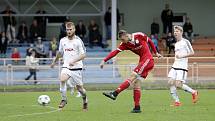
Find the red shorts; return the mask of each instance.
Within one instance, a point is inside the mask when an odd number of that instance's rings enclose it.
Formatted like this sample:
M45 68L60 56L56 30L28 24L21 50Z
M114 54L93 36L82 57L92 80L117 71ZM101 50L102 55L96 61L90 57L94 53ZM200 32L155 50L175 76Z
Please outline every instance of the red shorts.
M135 72L139 75L144 78L146 78L150 70L151 71L153 69L154 65L154 60L152 59L147 59L147 60L139 62L138 66L134 69L134 73Z

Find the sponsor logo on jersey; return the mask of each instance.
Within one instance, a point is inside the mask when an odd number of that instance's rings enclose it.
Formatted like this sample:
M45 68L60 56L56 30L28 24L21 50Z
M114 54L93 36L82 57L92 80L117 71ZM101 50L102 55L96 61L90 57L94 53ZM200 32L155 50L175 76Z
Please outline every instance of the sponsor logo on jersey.
M71 48L66 48L65 51L73 51L75 49Z
M134 43L139 44L139 40L138 39L134 41L136 42Z

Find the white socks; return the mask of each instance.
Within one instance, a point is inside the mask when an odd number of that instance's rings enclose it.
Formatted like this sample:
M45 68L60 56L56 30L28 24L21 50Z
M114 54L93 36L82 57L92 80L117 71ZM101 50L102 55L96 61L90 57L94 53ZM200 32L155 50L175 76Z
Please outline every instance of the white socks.
M187 85L185 84L183 84L182 87L182 89L190 93L194 93L194 90Z
M62 100L67 100L66 91L67 93L67 86L65 82L60 82L60 90L62 98Z
M86 95L86 91L83 87L81 91L80 89L79 91L81 94L83 99L83 103L88 103L88 100Z
M175 101L175 102L179 102L179 98L177 94L177 91L175 86L170 86L170 92L172 96Z

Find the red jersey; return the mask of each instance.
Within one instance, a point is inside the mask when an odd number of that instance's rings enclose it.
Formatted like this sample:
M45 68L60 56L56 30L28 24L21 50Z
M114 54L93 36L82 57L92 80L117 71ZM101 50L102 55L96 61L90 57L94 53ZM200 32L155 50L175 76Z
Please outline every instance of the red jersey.
M153 57L150 51L149 46L150 44L150 48L151 46L153 52L155 53L157 52L155 47L152 41L148 36L141 32L136 32L138 33L133 33L132 36L132 40L126 43L124 43L122 42L117 49L117 50L114 51L109 54L104 60L105 62L116 55L120 52L124 50L129 50L140 56L140 61L144 61L148 59L152 59Z
M120 52L124 50L130 50L136 54L140 56L140 58L139 62L137 66L134 70L137 74L144 78L146 78L149 72L149 71L153 69L154 65L153 57L150 51L149 46L151 47L153 52L155 53L157 52L155 46L150 38L148 37L144 34L140 32L137 32L132 34L132 40L126 43L121 43L117 49L108 54L104 60L105 62L107 61L118 54Z
M150 51L148 44L152 47L153 52L156 53L156 49L150 38L146 35L140 32L136 32L138 33L133 33L132 36L132 40L126 43L121 43L119 47L116 49L120 50L118 51L129 50L140 56L140 60L152 59L153 57Z

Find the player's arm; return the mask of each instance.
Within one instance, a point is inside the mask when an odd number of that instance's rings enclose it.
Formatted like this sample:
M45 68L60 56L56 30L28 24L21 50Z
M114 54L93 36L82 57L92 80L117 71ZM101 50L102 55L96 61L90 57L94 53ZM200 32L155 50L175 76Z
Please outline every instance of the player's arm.
M59 59L60 58L62 57L61 53L58 51L55 58L54 58L52 62L51 67L52 69L54 67L56 63Z
M155 55L159 58L163 56L162 55L158 53L155 46L153 42L150 38L146 36L146 39L149 44L149 45L151 48L154 54L157 54Z
M80 55L68 64L71 66L72 66L77 62L83 60L86 56L86 54L84 53L82 54L80 54Z
M158 58L162 57L162 55L158 53L154 44L150 38L143 33L142 32L138 32L133 34L135 35L132 37L136 36L140 36L139 37L143 38L143 40L144 40L148 43L151 48L153 52Z
M56 54L56 56L53 61L51 65L51 68L53 68L58 60L60 59L58 58L61 58L64 51L63 52L62 40L61 38L59 45L59 48Z
M121 52L118 48L117 50L115 50L111 52L102 60L100 64L100 68L104 68L103 67L105 63L106 62L117 55L120 51Z
M83 60L86 56L86 49L82 41L80 42L79 43L78 49L79 51L79 56L76 58L72 59L72 61L70 61L69 65L72 66L77 62Z
M189 41L186 41L186 47L187 53L179 54L181 55L176 55L177 58L184 58L189 57L193 55L194 55L194 51L192 47L192 46Z

